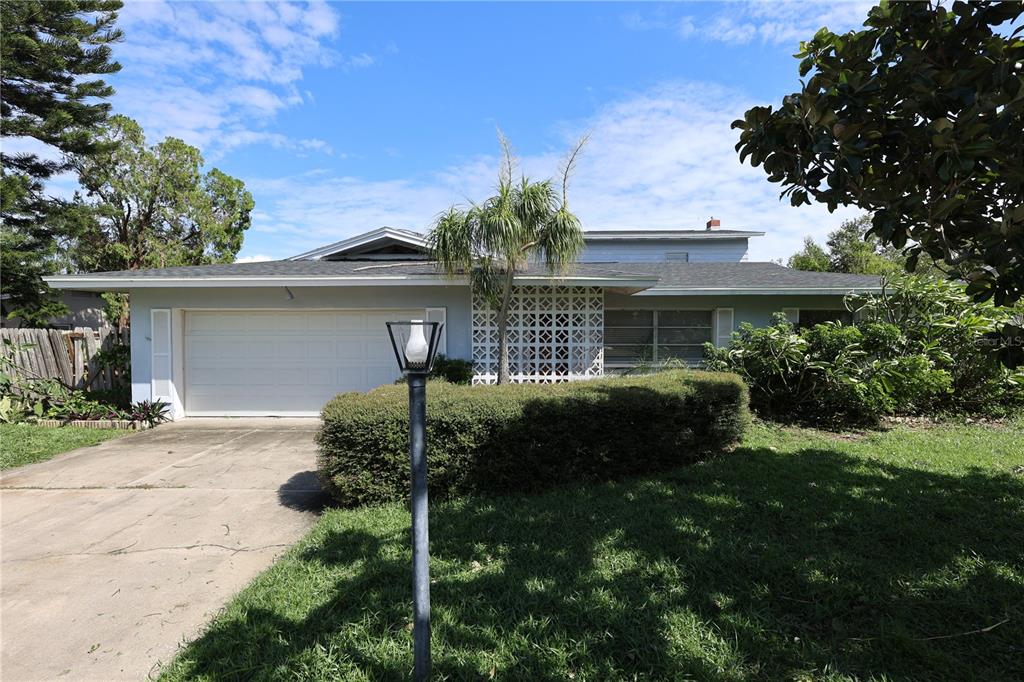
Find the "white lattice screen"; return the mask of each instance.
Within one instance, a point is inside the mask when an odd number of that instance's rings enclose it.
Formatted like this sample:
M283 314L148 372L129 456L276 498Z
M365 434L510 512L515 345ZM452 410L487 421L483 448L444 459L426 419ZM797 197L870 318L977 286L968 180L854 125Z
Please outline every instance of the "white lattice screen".
M522 286L514 288L510 305L508 325L509 360L511 380L517 383L554 383L603 375L603 290L595 287ZM498 333L495 313L481 297L474 297L472 316L473 361L476 374L473 383L493 383L497 381L498 361Z

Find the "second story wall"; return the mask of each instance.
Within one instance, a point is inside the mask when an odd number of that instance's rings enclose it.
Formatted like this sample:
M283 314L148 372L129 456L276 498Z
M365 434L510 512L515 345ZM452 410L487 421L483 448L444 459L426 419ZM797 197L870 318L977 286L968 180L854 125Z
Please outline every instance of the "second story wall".
M679 254L688 254L688 262L740 262L748 260L748 239L744 237L735 239L653 239L588 240L579 258L580 262L660 262L684 259Z

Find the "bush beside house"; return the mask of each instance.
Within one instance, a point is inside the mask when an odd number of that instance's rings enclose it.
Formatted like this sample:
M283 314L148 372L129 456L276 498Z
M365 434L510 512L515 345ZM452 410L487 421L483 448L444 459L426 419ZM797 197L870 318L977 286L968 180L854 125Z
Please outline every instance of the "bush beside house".
M752 408L764 417L793 421L849 425L875 422L885 415L970 415L1003 416L1024 406L1024 371L1010 369L1000 363L999 327L1021 312L984 303L973 303L960 284L913 277L900 280L894 289L881 295L848 300L859 321L855 326L832 322L798 330L780 314L768 328L742 325L727 348L705 347L705 365L708 369L738 373L750 387Z
M428 376L430 380L438 380L453 384L470 385L474 376L473 362L464 359L447 357L442 354L438 354ZM405 384L407 379L403 376L396 381L397 384Z
M469 494L539 490L557 483L610 480L661 470L698 460L739 441L748 420L748 392L742 381L734 375L676 370L647 376L608 379L553 385L461 386L440 382L429 385L427 422L430 490L434 499ZM406 499L409 493L408 458L408 406L406 389L387 385L365 394L348 393L337 396L323 410L323 423L317 436L319 474L327 490L344 506Z

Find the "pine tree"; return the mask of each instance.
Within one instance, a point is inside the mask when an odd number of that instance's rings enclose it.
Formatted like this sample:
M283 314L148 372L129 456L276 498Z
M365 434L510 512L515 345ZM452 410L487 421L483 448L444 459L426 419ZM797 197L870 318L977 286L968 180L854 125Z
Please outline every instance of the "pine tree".
M31 138L52 148L53 159L33 152L0 153L0 285L6 311L31 323L41 322L64 308L40 278L53 271L61 213L67 209L65 203L45 195L44 181L67 168L66 156L95 154L103 146L94 138L99 125L106 120L111 105L103 101L114 92L102 79L89 77L115 73L121 66L111 59L111 45L123 36L114 26L121 0L5 0L0 3L0 22L3 32L0 48L0 85L3 95L0 104L0 136L6 140Z

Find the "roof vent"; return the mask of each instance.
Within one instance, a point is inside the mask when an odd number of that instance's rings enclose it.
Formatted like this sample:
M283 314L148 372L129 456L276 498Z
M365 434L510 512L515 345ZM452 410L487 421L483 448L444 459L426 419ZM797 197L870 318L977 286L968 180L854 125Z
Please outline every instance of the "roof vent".
M710 231L710 230L714 230L719 228L721 224L721 220L717 219L712 216L706 223L706 229Z

